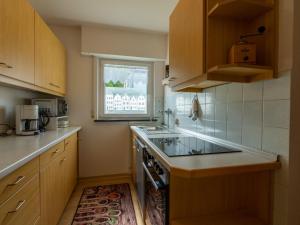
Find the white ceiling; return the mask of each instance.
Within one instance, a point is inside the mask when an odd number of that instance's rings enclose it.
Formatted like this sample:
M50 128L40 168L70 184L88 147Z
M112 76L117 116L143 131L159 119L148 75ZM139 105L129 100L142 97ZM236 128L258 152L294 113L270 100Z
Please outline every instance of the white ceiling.
M48 22L58 24L78 25L89 24L101 24L131 28L164 32L168 32L168 19L170 14L179 0L29 0L33 6Z

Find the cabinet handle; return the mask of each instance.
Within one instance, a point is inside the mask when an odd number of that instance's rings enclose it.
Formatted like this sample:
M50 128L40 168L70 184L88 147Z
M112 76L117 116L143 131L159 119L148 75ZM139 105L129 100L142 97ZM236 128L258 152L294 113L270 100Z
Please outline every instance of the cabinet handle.
M67 142L66 141L65 146L69 145L69 142Z
M57 88L62 88L60 86L53 83L49 83L49 85L50 85Z
M170 77L169 80L170 81L176 80L178 78L174 77Z
M3 62L0 62L0 67L6 68L10 69L13 68L13 67Z
M66 158L64 158L61 160L62 164L65 160L66 162Z
M16 207L13 211L9 211L8 214L15 213L22 208L23 205L25 204L26 200L23 200L19 201L17 206Z
M60 149L56 149L53 153L54 154L56 154L60 152Z
M6 185L9 186L14 186L18 184L23 180L25 179L25 176L19 176L14 183Z

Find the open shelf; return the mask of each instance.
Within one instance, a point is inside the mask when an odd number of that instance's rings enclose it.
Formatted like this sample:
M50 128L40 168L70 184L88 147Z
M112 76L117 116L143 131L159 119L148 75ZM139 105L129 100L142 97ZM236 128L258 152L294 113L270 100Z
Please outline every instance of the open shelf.
M208 79L215 80L215 79L223 81L248 82L259 81L257 80L273 79L274 77L274 72L272 67L246 64L226 64L222 65L218 65L213 67L208 70Z
M212 7L213 8L209 10L208 15L210 17L227 17L237 19L249 19L254 18L274 8L273 4L269 3L256 1L252 0L225 0L219 2Z
M219 224L226 225L266 225L265 223L258 218L248 215L244 213L227 213L229 214L211 215L207 215L195 218L188 218L184 219L174 220L171 223L171 225L200 225L198 224L205 225L215 225Z

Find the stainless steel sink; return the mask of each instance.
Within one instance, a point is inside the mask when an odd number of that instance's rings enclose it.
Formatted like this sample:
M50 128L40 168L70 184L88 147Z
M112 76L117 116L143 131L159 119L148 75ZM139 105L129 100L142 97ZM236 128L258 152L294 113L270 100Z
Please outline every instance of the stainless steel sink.
M140 127L147 135L151 135L164 134L177 134L179 133L173 130L171 130L167 128L159 126L152 126L150 127Z

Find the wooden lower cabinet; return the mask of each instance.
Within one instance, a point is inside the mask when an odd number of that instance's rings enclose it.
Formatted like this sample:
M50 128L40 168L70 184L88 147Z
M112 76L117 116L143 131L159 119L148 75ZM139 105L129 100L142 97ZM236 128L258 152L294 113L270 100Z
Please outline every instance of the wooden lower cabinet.
M66 139L63 146L61 143L54 147L44 154L50 154L48 153L56 149L61 149L61 145L65 148L51 161L45 167L41 167L40 173L41 185L40 183L41 191L41 224L46 225L56 225L58 222L69 199L75 186L77 182L77 134L76 134ZM44 156L42 154L41 158Z
M39 177L37 173L28 183L24 185L24 187L11 198L3 204L0 208L0 225L32 225L40 215L40 202L39 181Z
M51 162L50 162L48 166L44 168L40 171L41 185L40 183L41 191L41 218L43 225L53 225L57 224L65 206L65 200L64 179L64 175L66 158L65 154L62 154L59 156Z
M77 139L77 135L75 134L65 140L65 151L66 155L65 170L65 183L66 195L65 197L67 202L71 195L77 183L78 173L78 166Z

